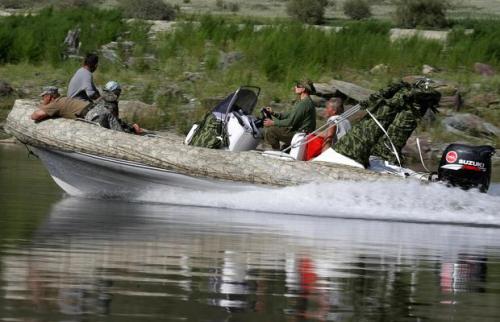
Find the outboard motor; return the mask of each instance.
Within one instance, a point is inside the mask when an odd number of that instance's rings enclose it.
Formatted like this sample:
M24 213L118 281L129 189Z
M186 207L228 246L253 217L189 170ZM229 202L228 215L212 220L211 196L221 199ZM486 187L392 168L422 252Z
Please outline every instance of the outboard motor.
M491 146L486 145L482 146L472 146L461 144L450 144L444 151L439 165L438 174L438 180L446 182L453 186L458 186L464 189L468 189L478 187L481 192L487 192L490 183L491 175L491 158L496 150Z

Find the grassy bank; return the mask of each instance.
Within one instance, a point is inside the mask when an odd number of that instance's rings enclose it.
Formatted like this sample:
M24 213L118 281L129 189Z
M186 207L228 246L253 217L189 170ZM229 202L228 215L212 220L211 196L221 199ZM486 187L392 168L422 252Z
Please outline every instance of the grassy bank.
M120 33L126 31L125 24L119 11L115 10L96 10L91 8L56 10L50 7L38 12L34 15L29 14L25 16L18 15L2 17L0 21L0 63L16 63L26 61L33 63L49 62L55 65L62 60L63 42L69 29L81 28L80 40L82 45L81 50L86 51L96 50L99 46L117 38Z
M117 53L120 59L115 63L102 59L94 78L100 86L110 79L115 79L124 85L123 99L139 99L148 103L155 103L167 113L160 126L174 126L183 132L202 112L202 103L206 98L223 96L242 84L253 84L263 87L261 104L288 102L293 98L290 88L294 80L307 77L317 81L327 81L333 78L351 81L368 88L378 89L391 80L411 74L419 74L423 64L429 64L442 70L436 77L457 82L466 91L474 85L476 91L500 93L500 80L498 76L486 79L473 73L473 63L478 62L490 64L498 69L500 65L500 33L497 20L460 20L454 22L454 29L446 43L415 38L391 42L389 36L390 23L381 21L346 22L341 32L327 31L280 20L266 20L272 24L262 28L257 28L255 19L214 16L187 16L171 31L157 35L155 39L148 38L148 25L143 22L129 23L124 22L119 11L86 8L61 10L45 9L35 16L21 16L0 18L0 75L18 90L18 97L35 97L42 85L54 85L65 88L73 72L81 63L77 60L63 60L61 45L68 30L77 27L81 28L82 53L99 50L102 45L116 40L120 41L129 40L135 44L130 52L119 46ZM372 75L369 69L378 64L388 65L388 72ZM130 56L136 60L134 64L123 64ZM472 35L463 33L466 28L474 28ZM196 74L194 78L185 75Z

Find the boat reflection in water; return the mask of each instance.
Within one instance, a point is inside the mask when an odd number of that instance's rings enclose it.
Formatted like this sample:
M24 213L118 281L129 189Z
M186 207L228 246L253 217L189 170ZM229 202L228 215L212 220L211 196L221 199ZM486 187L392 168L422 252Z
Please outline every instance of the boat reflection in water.
M484 305L481 295L490 283L488 298L496 304L500 299L497 274L486 275L486 266L498 267L500 241L497 228L490 228L353 220L247 212L231 210L67 198L55 205L45 223L37 230L30 243L13 242L6 246L2 259L3 317L7 319L45 318L51 320L64 320L65 315L73 315L72 321L83 320L89 315L109 315L124 320L186 319L190 321L253 320L286 321L309 320L355 320L363 317L367 320L402 320L410 316L416 318L447 318L466 321L480 315L483 321L494 320L500 312L497 305ZM453 313L443 304L454 304Z

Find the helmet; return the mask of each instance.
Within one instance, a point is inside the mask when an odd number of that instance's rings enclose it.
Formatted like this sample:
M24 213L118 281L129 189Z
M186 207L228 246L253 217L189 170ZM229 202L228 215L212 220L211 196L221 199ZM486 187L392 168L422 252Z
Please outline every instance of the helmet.
M104 89L105 91L114 92L121 92L121 87L119 83L115 81L110 81L105 84Z

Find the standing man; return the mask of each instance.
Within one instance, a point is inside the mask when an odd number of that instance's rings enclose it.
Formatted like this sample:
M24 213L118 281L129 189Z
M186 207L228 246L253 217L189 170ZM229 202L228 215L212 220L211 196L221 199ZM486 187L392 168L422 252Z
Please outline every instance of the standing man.
M315 130L316 124L316 112L314 104L309 95L315 92L313 84L310 80L304 80L296 83L294 87L294 91L299 97L299 102L289 111L282 113L274 113L270 107L266 108L275 119L265 119L264 122L265 129L264 136L265 141L275 150L280 150L280 141L284 143L285 146L289 146L295 133L300 132L310 133Z
M97 69L98 63L98 55L91 53L86 55L82 67L78 69L69 82L67 96L71 98L76 98L82 100L91 102L96 99L100 97L99 91L97 89L93 81L93 77L92 73Z

